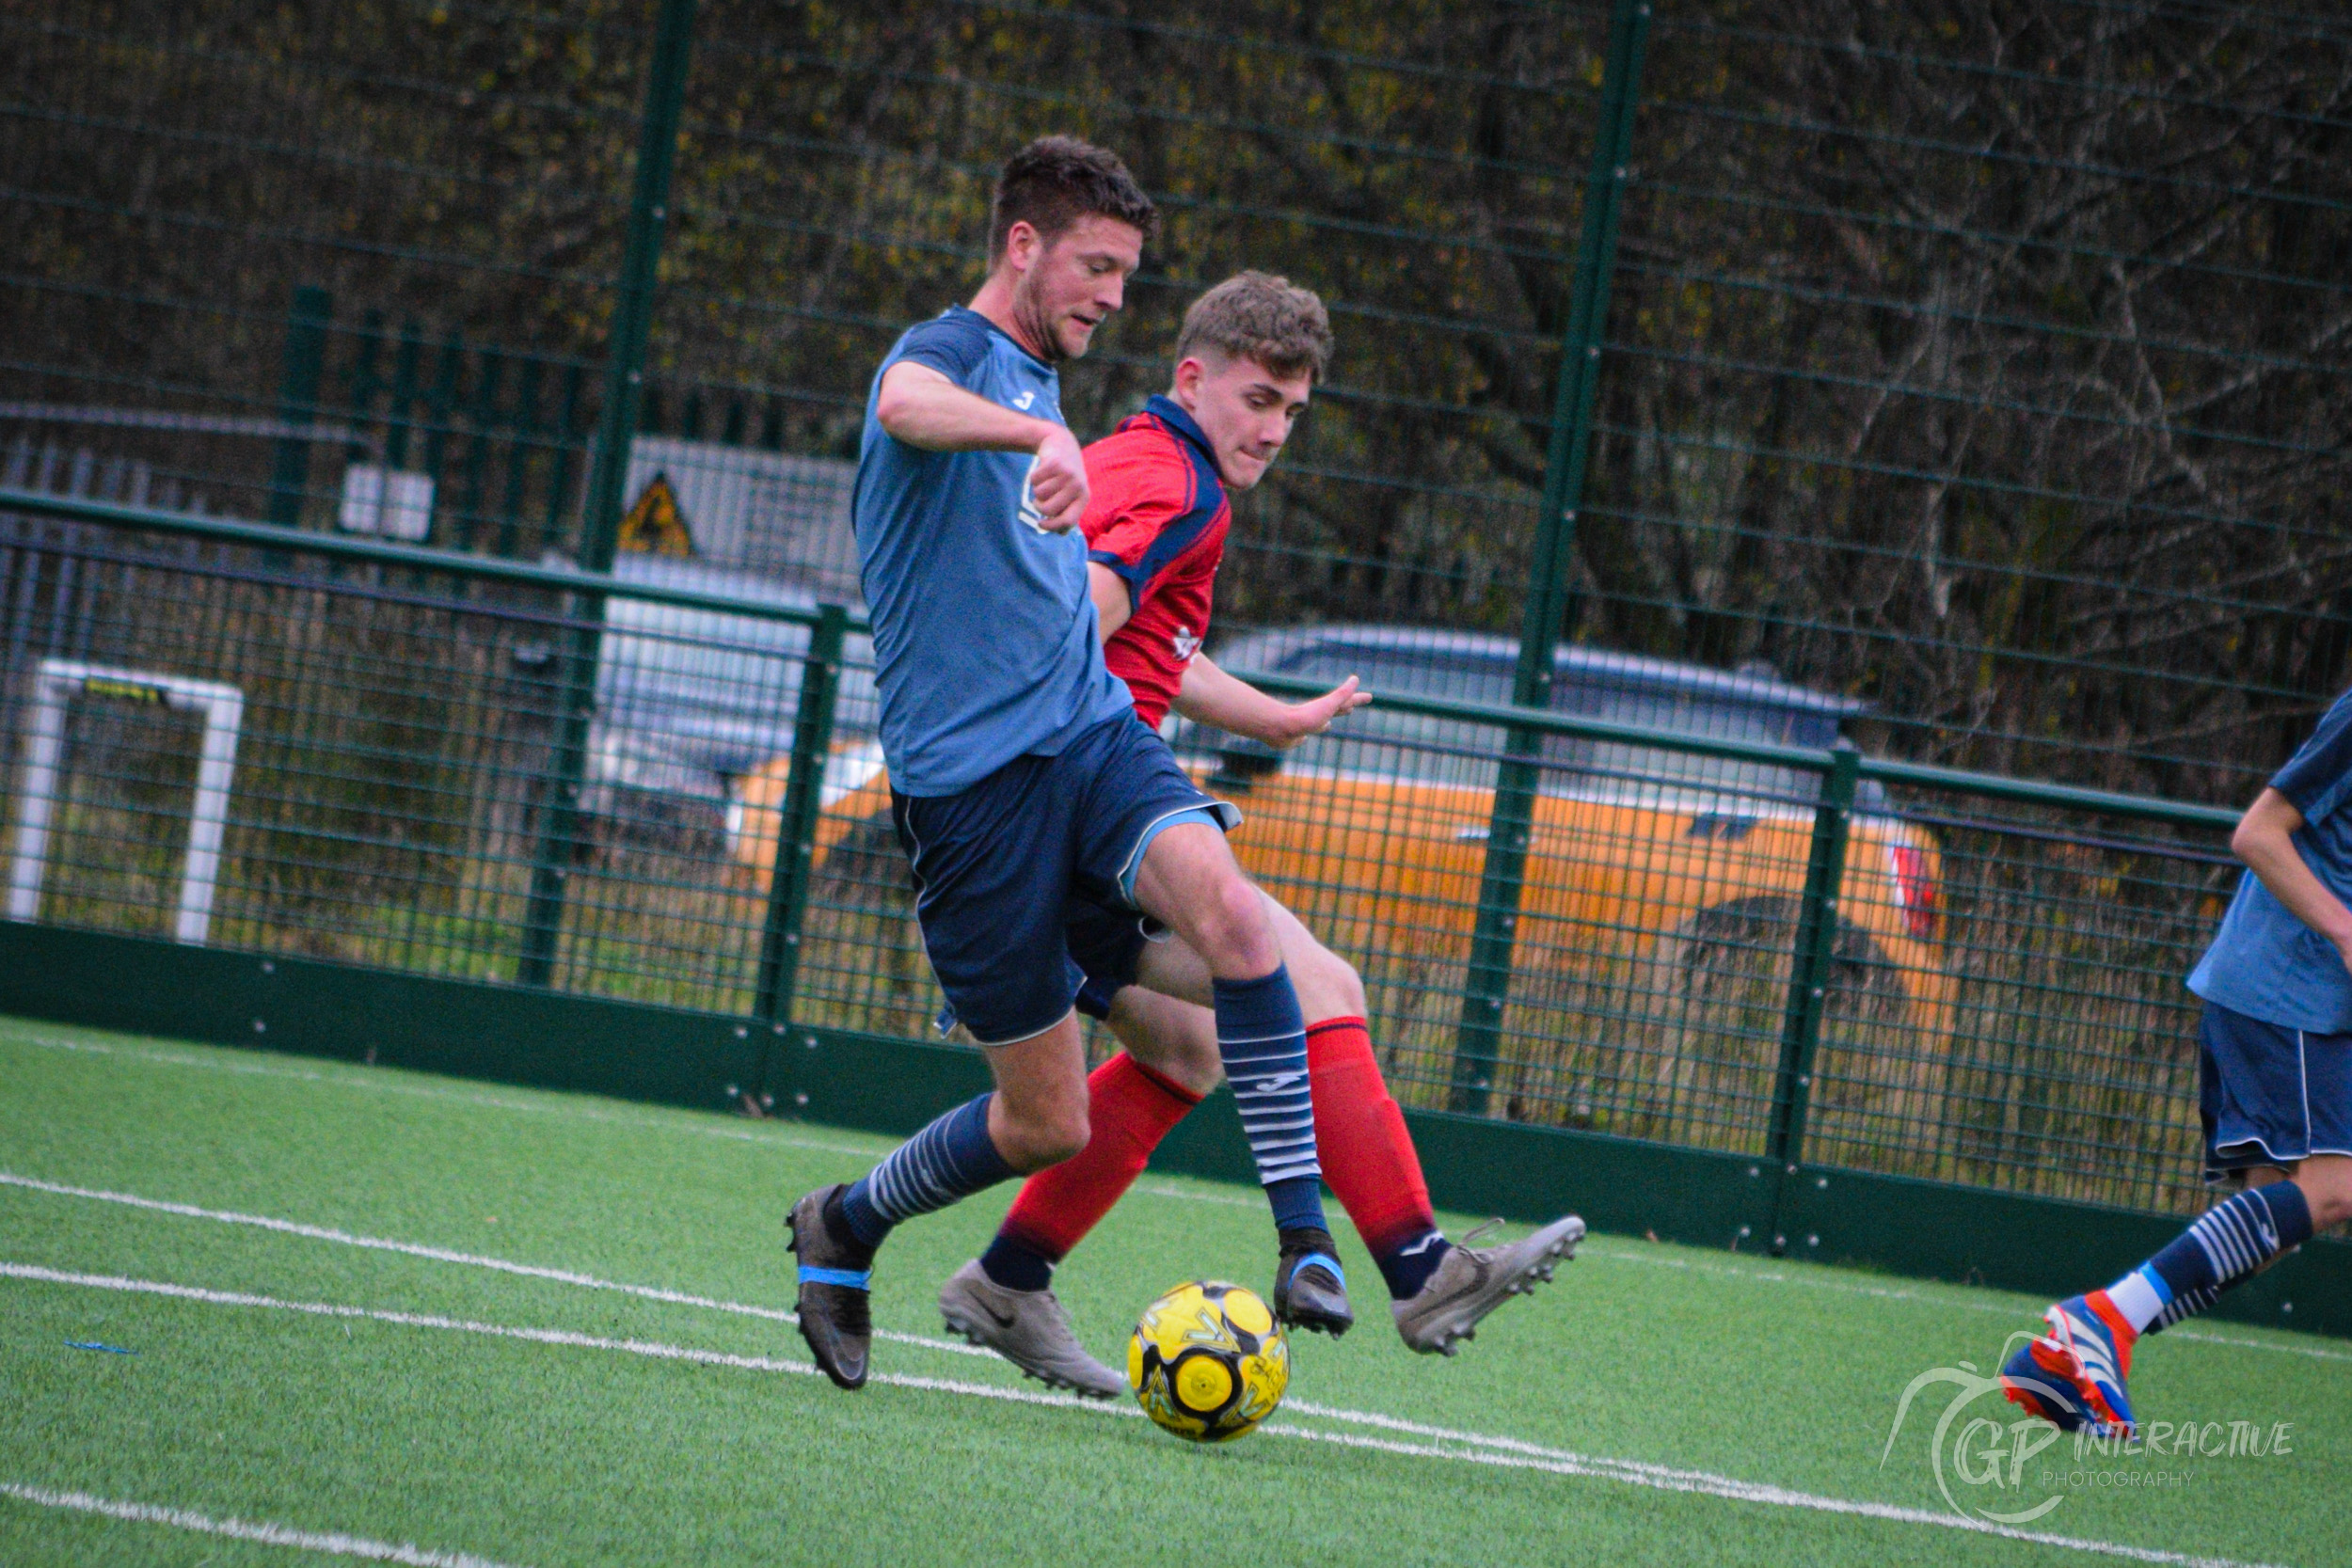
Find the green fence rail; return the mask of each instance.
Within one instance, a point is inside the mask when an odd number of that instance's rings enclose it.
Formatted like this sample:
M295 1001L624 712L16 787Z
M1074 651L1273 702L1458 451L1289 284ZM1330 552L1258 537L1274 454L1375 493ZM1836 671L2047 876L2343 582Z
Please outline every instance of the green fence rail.
M243 714L199 947L506 986L523 979L548 783L562 777L568 639L601 626L569 883L546 991L732 1017L771 1037L924 1038L935 1006L879 766L869 642L843 606L713 592L690 564L626 557L612 575L20 491L0 491L0 641L11 914L43 927L169 938L188 895L199 717L167 699L173 681L237 691ZM1849 746L1776 744L1456 699L1414 684L1411 660L1366 671L1375 705L1283 757L1179 725L1171 743L1248 817L1234 841L1245 863L1364 974L1383 1065L1408 1106L1453 1104L1491 800L1507 768L1534 767L1527 884L1492 1060L1490 1117L1753 1163L1759 1245L1802 1250L1789 1181L1834 1169L2173 1214L2198 1206L2194 1006L2180 983L2233 882L2226 810L1865 757ZM1361 659L1302 634L1257 677L1277 690L1318 690L1317 658ZM1741 699L1765 709L1819 695L1753 680ZM740 1095L774 1094L773 1067L738 1074ZM1517 653L1485 650L1506 687Z

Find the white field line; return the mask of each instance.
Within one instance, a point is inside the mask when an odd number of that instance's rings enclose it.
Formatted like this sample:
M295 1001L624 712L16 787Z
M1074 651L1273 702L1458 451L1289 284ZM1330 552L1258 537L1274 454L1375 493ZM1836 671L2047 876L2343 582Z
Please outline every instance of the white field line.
M273 1523L217 1518L187 1510L103 1498L87 1494L0 1481L0 1495L39 1506L94 1514L130 1522L154 1524L229 1538L339 1556L409 1565L413 1568L503 1568L500 1563L469 1553L431 1550L405 1543L391 1544L341 1532L318 1532Z
M1472 1447L1444 1448L1277 1424L1262 1429L1271 1434L1403 1456L1518 1468L1756 1504L1958 1529L2070 1550L2185 1568L2263 1568L2226 1560L2002 1527L1955 1514L1810 1494L1700 1471L1583 1455L1502 1440L1509 1451L1493 1447L1499 1440L1382 1421ZM818 1375L810 1364L666 1344L324 1303L291 1302L257 1295L0 1261L0 1277L421 1328L757 1371ZM1129 1406L953 1380L880 1373L868 1380L896 1386L1110 1416L1139 1416ZM1347 1416L1301 1403L1291 1407L1299 1415Z
M260 1063L230 1062L137 1048L46 1037L0 1034L0 1040L78 1053L116 1056L183 1068L285 1079L424 1098L485 1108L565 1117L657 1132L676 1131L693 1135L857 1156L870 1163L879 1157L872 1149L792 1136L613 1114L569 1102L543 1104L422 1085L372 1081L354 1072L329 1073ZM1964 1300L1901 1288L1867 1286L1831 1278L1815 1279L1779 1269L1751 1269L1702 1259L1647 1255L1639 1249L1586 1242L1578 1256L1595 1260L1640 1263L1766 1285L1786 1285L1893 1302L2012 1317L2016 1309L2002 1304ZM2176 1327L2167 1331L2168 1338L2241 1349L2294 1354L2323 1361L2352 1362L2352 1353L2246 1338ZM1256 1208L1256 1197L1188 1191L1165 1182L1137 1183L1135 1193L1174 1200ZM943 1348L971 1350L943 1341L916 1340Z
M1613 1262L1630 1262L1762 1284L1783 1284L1875 1299L2017 1317L2018 1308L2005 1304L1951 1299L1944 1295L1897 1287L1878 1287L1828 1278L1816 1279L1779 1269L1751 1269L1702 1259L1648 1255L1631 1243L1593 1246L1589 1241L1578 1249L1577 1257Z
M1166 1182L1139 1183L1130 1190L1143 1196L1215 1205L1259 1209L1263 1206L1263 1199L1227 1194L1188 1191Z
M0 1171L0 1185L120 1205L149 1212L240 1226L368 1250L382 1251L494 1271L590 1290L617 1292L664 1304L678 1305L795 1324L798 1316L789 1310L718 1299L667 1289L613 1281L580 1273L423 1244L364 1235L278 1218L200 1207L100 1189L88 1189ZM877 1329L876 1338L992 1359L994 1353L963 1343Z
M1476 1449L1447 1449L1354 1435L1270 1426L1261 1430L1271 1433L1395 1454L1602 1479L1659 1489L1708 1496L1731 1500L1956 1529L2074 1551L2183 1568L2266 1568L2229 1560L2015 1528L1951 1513L1825 1497L1697 1472L1650 1473L1652 1467L1628 1467L1624 1462L1590 1459L1544 1459Z

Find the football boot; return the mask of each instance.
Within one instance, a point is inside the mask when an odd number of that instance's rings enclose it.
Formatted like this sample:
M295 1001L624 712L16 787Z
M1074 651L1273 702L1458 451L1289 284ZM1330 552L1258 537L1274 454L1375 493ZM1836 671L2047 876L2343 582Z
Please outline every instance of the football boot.
M1346 1297L1344 1274L1336 1257L1336 1246L1328 1231L1318 1228L1283 1229L1272 1304L1277 1320L1293 1327L1339 1337L1354 1324L1354 1317Z
M1086 1398L1112 1400L1129 1392L1124 1377L1089 1355L1076 1337L1064 1308L1051 1291L1023 1291L1003 1287L989 1277L977 1259L963 1264L942 1288L938 1302L946 1328L977 1346L992 1350L1032 1377L1053 1387L1067 1388Z
M836 1234L825 1217L826 1207L845 1189L840 1183L806 1194L790 1210L791 1249L798 1257L797 1324L818 1365L835 1385L850 1391L862 1387L866 1381L871 1334L869 1301L872 1251Z
M2136 1426L2126 1389L2131 1351L2137 1336L2102 1291L2055 1304L2043 1314L2048 1332L2021 1346L2003 1367L2000 1379L2009 1401L2068 1432L2087 1429L2098 1435L2129 1436Z
M1476 1325L1504 1301L1550 1280L1559 1262L1572 1257L1586 1229L1581 1219L1568 1215L1545 1226L1523 1240L1483 1248L1468 1244L1489 1227L1484 1227L1450 1247L1418 1292L1392 1305L1392 1317L1406 1346L1417 1353L1454 1355L1460 1341L1474 1338Z

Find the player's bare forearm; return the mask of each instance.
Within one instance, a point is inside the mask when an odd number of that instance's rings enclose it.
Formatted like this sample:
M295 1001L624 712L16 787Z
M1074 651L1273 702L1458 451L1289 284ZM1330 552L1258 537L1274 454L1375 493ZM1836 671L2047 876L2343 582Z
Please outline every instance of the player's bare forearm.
M1036 462L1030 473L1030 491L1044 530L1059 532L1075 526L1083 516L1089 491L1082 453L1074 436L1062 425L1011 410L970 392L930 366L904 360L884 372L877 396L876 420L894 439L931 452L993 451L1036 453Z
M2346 954L2347 964L2352 964L2352 911L2312 871L2291 840L2306 822L2293 803L2274 789L2265 789L2245 815L2232 836L2232 849L2247 863L2265 888L2303 922Z
M1371 702L1370 694L1359 691L1354 676L1323 696L1301 704L1285 704L1222 670L1204 655L1196 655L1188 664L1173 706L1186 717L1283 750L1328 728L1333 718Z
M928 451L1033 451L1058 428L1050 421L1019 413L974 394L927 365L903 360L884 373L877 402L877 421L896 439Z

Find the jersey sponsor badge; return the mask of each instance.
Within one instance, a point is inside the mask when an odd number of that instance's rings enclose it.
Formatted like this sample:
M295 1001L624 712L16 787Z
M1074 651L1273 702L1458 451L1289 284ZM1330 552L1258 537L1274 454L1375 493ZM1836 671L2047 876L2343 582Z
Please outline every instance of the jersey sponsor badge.
M1202 638L1194 634L1188 626L1179 626L1169 639L1173 654L1179 662L1190 662L1200 650Z
M1043 524L1043 515L1035 499L1033 487L1034 473L1040 460L1034 455L1020 488L1020 502L1017 516L1020 523L1041 536L1048 532Z

